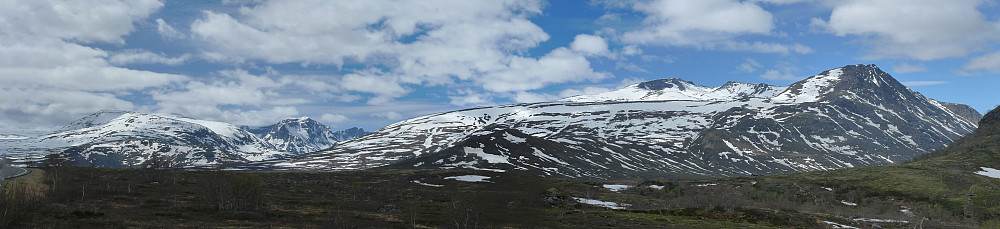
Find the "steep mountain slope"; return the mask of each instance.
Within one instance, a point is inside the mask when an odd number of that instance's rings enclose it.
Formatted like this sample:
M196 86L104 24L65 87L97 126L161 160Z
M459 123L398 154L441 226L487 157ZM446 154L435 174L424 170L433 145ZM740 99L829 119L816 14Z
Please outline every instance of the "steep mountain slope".
M339 142L341 141L345 141L364 136L371 133L371 132L366 131L362 128L356 127L346 129L332 132L332 135L335 140Z
M192 166L204 166L226 162L247 162L279 157L286 154L254 135L233 125L226 123L170 116L121 111L103 111L88 116L74 122L54 133L19 141L17 145L6 147L11 155L63 153L70 157L78 165L105 167L137 167L154 157L165 157L171 166L181 167Z
M967 121L974 123L978 123L982 116L978 111L967 105L963 104L959 104L943 102L938 102L952 112L961 117Z
M884 164L902 161L943 146L975 128L975 123L962 118L939 103L910 90L873 65L852 65L830 70L785 87L740 83L731 83L719 88L693 86L688 82L672 79L645 82L599 96L568 98L562 101L469 109L418 117L390 125L367 136L342 143L329 150L300 156L287 161L271 161L267 163L286 168L336 170L378 167L413 158L428 158L404 161L410 166L422 167L494 169L518 167L544 174L563 175L571 177L616 178L672 175L679 176L708 177L796 172ZM502 126L544 141L560 143L526 146L498 140L488 141L475 137L496 134L486 130L492 126ZM565 162L575 161L567 167L547 167L552 161L540 155L547 155ZM455 160L438 162L442 157L437 153L453 153ZM537 156L527 152L543 152ZM526 164L511 161L531 161ZM519 151L509 150L517 145Z
M328 148L337 142L346 140L356 137L355 134L364 134L363 130L356 128L335 132L331 131L328 127L318 122L307 117L295 119L286 119L272 125L258 128L250 128L248 130L280 150L298 154L313 152Z

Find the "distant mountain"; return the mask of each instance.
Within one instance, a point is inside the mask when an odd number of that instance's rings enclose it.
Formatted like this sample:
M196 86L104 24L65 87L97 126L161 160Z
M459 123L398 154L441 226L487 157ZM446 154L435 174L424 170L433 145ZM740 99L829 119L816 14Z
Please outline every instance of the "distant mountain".
M139 167L154 157L165 158L170 167L207 166L222 163L242 163L279 157L286 154L254 135L233 125L226 123L172 116L123 111L102 111L75 121L54 133L21 141L21 149L29 149L35 153L63 153L78 165L104 167Z
M291 169L345 170L388 166L399 168L466 168L490 170L520 170L545 175L601 179L647 177L710 177L798 172L884 164L903 161L942 147L976 128L975 111L935 101L907 88L874 65L851 65L826 71L786 87L734 82L715 88L700 86L678 79L664 79L640 83L615 91L595 95L577 96L551 102L508 105L460 110L424 116L398 122L366 136L340 143L328 150L297 156L288 160L269 160L264 164Z
M955 114L967 121L974 123L978 123L983 116L977 111L973 108L969 106L964 104L960 104L944 102L938 102L950 111Z
M343 141L362 136L368 133L359 128L352 128L334 132L328 127L314 120L306 117L295 119L286 119L272 125L258 128L248 128L248 130L280 150L290 152L296 154L309 153L325 149L333 146L336 142Z
M194 119L169 115L148 114L128 111L101 111L75 121L53 133L35 137L8 138L0 140L0 153L22 160L39 160L49 154L63 154L77 165L103 167L144 167L156 156L163 161L159 166L182 167L202 167L222 164L235 165L312 152L328 148L337 142L366 134L363 130L356 128L334 132L324 125L306 117L284 120L276 124L260 128L242 128L227 123Z

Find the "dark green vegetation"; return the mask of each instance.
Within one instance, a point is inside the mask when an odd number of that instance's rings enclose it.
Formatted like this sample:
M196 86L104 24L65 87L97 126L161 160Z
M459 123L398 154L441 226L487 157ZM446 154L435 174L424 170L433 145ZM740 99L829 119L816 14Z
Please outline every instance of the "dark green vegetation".
M1000 169L1000 114L1000 108L986 115L977 131L921 160L896 165L770 176L739 177L705 180L649 180L612 182L634 186L619 192L613 192L600 186L610 183L537 177L530 174L459 170L380 170L314 173L292 172L179 171L151 169L105 169L59 166L42 168L27 176L5 182L0 200L0 227L65 228L192 228L197 227L372 228L829 228L834 224L865 228L1000 228L1000 179L975 174L984 167ZM627 204L628 210L615 210L579 203L576 198L582 198ZM445 178L464 175L489 176L488 182L472 183Z

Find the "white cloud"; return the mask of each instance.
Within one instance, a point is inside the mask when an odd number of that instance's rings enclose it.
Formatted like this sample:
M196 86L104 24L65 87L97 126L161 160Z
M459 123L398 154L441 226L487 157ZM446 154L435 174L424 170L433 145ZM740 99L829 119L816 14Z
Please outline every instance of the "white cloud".
M570 48L575 51L577 51L589 56L607 56L611 54L608 48L608 43L604 38L597 36L585 34L578 34L574 39L574 41L570 44Z
M893 69L894 73L904 74L907 73L919 72L923 72L927 70L926 67L922 64L918 64L914 65L907 63L901 63L901 64L894 66Z
M123 37L134 30L134 23L145 18L162 7L163 2L152 0L120 1L114 0L89 0L55 1L10 0L0 2L0 45L0 83L0 91L4 99L0 99L0 114L4 114L3 126L15 126L28 127L65 125L66 121L103 109L133 109L137 106L118 97L143 90L171 85L188 79L188 77L115 67L108 63L109 52L88 45L99 43L124 45Z
M589 63L584 57L565 48L558 48L538 59L519 57L515 57L511 59L508 67L496 72L489 72L486 77L478 79L484 89L497 92L520 91L539 89L550 84L564 82L578 82L586 80L600 80L611 76L607 73L594 72Z
M961 57L978 50L991 42L1000 41L1000 26L995 22L989 21L977 8L985 2L978 0L956 0L952 1L918 0L853 0L839 2L835 5L828 21L814 20L814 24L824 28L830 32L839 36L855 36L870 47L869 58L904 58L920 60L932 60L953 57Z
M975 57L961 67L967 70L986 70L992 72L1000 72L1000 51L992 52L981 56Z
M163 7L163 3L156 0L77 0L55 1L20 0L8 0L0 3L0 27L6 35L21 38L35 37L40 38L54 38L85 42L125 43L121 37L133 31L133 20L145 18L153 12Z
M162 18L158 18L155 20L157 24L157 31L161 36L162 37L168 39L178 39L186 37L183 33L179 32L171 26L165 22Z
M796 75L798 70L795 66L790 63L786 62L779 62L775 68L766 71L759 77L770 80L797 80L803 78Z
M153 53L147 50L127 50L121 52L113 53L108 59L109 63L120 66L132 64L161 64L173 66L180 65L187 61L191 56L187 54L176 57L168 57L161 53Z
M542 29L530 21L527 17L541 13L542 2L534 0L475 1L457 0L428 3L411 1L315 1L273 1L242 8L237 16L209 11L191 25L193 36L206 43L204 56L210 60L239 63L248 60L258 60L270 63L298 63L304 65L331 65L340 67L347 63L361 65L362 70L346 69L353 72L344 77L344 87L348 90L376 95L368 103L384 103L409 93L406 85L447 85L470 82L491 91L500 92L532 90L552 84L606 78L609 74L594 72L584 55L608 54L606 41L597 36L581 35L575 49L559 48L537 59L522 54L550 38Z
M636 30L626 32L622 35L622 39L625 43L669 46L686 46L698 48L761 52L768 53L805 53L812 52L809 48L800 44L788 45L784 44L768 43L758 41L752 42L738 40L739 36L752 34L771 35L775 27L772 14L752 2L744 2L733 0L712 0L694 1L672 0L657 0L646 2L640 2L633 4L633 9L646 15L641 28Z
M758 69L762 67L762 65L760 64L755 60L751 58L747 58L744 63L742 63L738 66L738 70L741 72L748 73L752 73L756 71Z
M326 114L322 114L319 120L323 122L330 123L341 123L350 120L347 116L339 114L334 114L324 113Z
M192 80L178 88L149 92L156 103L156 112L167 113L176 113L197 118L235 123L245 125L259 125L285 118L300 115L296 106L309 105L330 101L351 101L355 99L353 95L345 94L348 89L341 87L341 78L332 76L316 75L281 75L278 71L269 70L261 74L254 74L242 69L220 71L214 75ZM325 116L329 119L321 117L324 121L331 122L336 121L337 116ZM312 111L313 114L325 114L325 112ZM372 87L382 87L376 84Z

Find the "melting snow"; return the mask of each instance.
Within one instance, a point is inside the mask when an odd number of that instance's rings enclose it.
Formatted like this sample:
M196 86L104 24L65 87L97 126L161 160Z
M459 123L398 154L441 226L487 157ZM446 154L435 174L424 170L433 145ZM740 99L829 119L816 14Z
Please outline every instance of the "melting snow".
M907 221L903 220L883 219L860 218L859 218L853 219L855 221L867 222L884 223L910 223Z
M653 189L661 190L666 186L656 185L649 185L649 187Z
M856 227L850 226L837 223L829 221L822 221L825 223L830 225L832 227L830 228L839 229L859 229Z
M993 178L1000 178L1000 170L995 169L991 168L983 167L979 167L984 171L979 171L975 173L977 174Z
M418 180L414 180L411 182L426 186L433 187L442 187L445 185L440 185L434 184L424 183Z
M857 206L858 204L852 202L848 202L843 200L841 200L841 203L848 206Z
M716 183L709 183L705 184L699 184L695 186L701 187L714 186L719 184Z
M458 176L446 177L443 179L452 179L460 181L469 182L490 182L485 179L487 179L491 178L487 176L473 175L464 175L462 176Z
M480 148L464 147L464 152L467 154L473 154L485 160L490 163L498 164L502 163L503 164L510 164L506 156L490 154L484 152L484 150Z
M614 192L618 192L632 187L633 186L627 185L620 185L604 184L603 187L609 190Z
M833 189L832 188L824 187L820 187L823 189L829 191L833 191Z
M625 207L631 206L628 204L622 204L611 202L602 201L598 200L582 198L577 197L573 197L573 199L581 203L607 208L614 209L625 209Z

